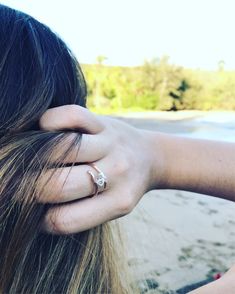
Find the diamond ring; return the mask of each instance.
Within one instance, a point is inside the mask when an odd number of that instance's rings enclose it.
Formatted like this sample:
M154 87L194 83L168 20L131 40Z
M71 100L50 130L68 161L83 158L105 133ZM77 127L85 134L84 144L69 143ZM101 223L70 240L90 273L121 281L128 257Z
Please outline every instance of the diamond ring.
M107 178L104 174L96 165L92 164L89 165L91 166L96 170L98 174L96 175L95 176L91 170L90 170L86 172L90 175L93 182L95 186L95 190L93 194L93 196L95 196L100 193L104 191L107 185Z

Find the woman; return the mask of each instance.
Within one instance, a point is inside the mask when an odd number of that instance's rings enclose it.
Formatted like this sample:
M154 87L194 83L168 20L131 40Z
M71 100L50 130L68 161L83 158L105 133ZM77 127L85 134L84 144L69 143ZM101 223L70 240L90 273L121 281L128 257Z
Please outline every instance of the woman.
M222 192L226 198L233 197L234 187L230 177L234 169L233 145L175 138L166 135L137 130L123 123L107 118L98 118L81 106L85 105L86 88L82 73L76 61L64 43L45 26L25 14L0 5L0 66L1 136L0 169L1 173L0 192L1 209L0 220L0 246L1 252L0 293L127 293L137 293L137 290L128 290L121 279L123 268L118 268L119 257L113 249L121 244L112 238L110 226L100 224L130 212L145 192L154 188L173 188L190 190L218 195ZM234 293L233 270L209 288L194 293ZM84 133L82 140L80 135L71 131L76 129ZM171 156L172 147L178 155L176 159ZM189 169L193 159L196 163L193 170ZM103 180L99 186L97 174ZM229 164L230 172L224 173ZM224 186L220 179L227 179ZM183 145L185 154L180 151ZM46 231L53 234L42 233Z
M43 233L42 226L42 221L46 213L50 209L49 200L57 203L64 197L61 190L68 175L73 176L81 137L79 133L59 131L44 131L39 129L39 119L47 109L69 104L85 106L86 86L83 75L77 62L63 41L48 28L28 15L0 4L0 145L0 253L0 293L40 293L77 293L126 293L126 289L121 281L120 276L123 272L117 267L120 259L114 249L112 232L109 225L103 225L82 233L65 236L59 236ZM60 187L53 184L60 178ZM69 196L70 190L62 189ZM71 195L70 200L75 196Z

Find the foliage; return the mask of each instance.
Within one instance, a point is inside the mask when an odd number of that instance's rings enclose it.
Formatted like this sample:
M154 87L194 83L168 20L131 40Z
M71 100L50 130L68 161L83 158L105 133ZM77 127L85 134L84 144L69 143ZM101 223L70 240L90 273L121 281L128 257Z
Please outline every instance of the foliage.
M169 64L168 57L165 56L160 59L156 59L144 62L143 66L133 67L106 66L102 64L106 57L101 56L97 58L97 64L91 65L82 65L88 85L88 106L102 112L110 112L130 110L167 110L171 111L184 110L235 110L235 72L225 72L220 64L218 71L213 71L192 70Z

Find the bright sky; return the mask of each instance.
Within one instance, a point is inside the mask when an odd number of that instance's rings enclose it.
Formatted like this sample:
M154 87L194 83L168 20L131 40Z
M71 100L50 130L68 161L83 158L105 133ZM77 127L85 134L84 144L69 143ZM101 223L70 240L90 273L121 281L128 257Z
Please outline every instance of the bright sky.
M225 69L235 69L235 0L230 0L4 0L0 2L28 13L48 25L64 39L73 51L81 63L94 63L98 55L103 55L107 57L107 64L118 65L137 65L143 63L144 59L149 59L166 55L170 55L170 62L187 67L206 69L216 69L219 60L225 60Z

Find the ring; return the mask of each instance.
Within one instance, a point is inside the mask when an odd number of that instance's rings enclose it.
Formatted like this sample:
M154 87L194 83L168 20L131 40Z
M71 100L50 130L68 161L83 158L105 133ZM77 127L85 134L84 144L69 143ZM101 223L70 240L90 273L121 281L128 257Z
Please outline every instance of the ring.
M87 171L88 174L90 174L92 180L95 186L95 190L93 194L93 196L95 196L100 193L104 191L107 185L107 178L104 174L96 165L93 164L89 164L99 173L95 176L91 170Z

